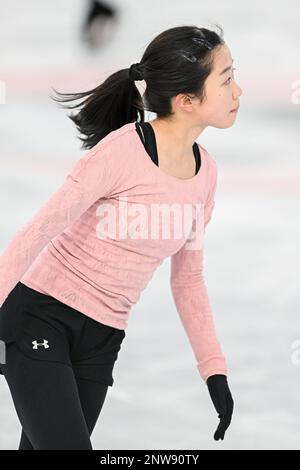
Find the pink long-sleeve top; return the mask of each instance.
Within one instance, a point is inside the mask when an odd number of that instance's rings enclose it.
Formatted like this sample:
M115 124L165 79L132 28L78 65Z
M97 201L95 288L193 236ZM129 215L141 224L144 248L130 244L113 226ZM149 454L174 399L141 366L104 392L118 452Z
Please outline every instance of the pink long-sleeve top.
M74 165L62 184L27 224L17 231L0 258L0 307L19 280L31 288L55 298L99 322L120 329L126 329L131 308L137 301L158 267L166 257L171 256L170 286L176 307L197 361L197 367L203 380L214 374L227 374L226 361L217 338L207 291L203 275L203 236L214 206L217 177L217 166L212 156L198 143L201 154L201 168L193 177L186 179L177 178L163 171L151 160L136 131L135 123L129 123L110 133L84 154Z

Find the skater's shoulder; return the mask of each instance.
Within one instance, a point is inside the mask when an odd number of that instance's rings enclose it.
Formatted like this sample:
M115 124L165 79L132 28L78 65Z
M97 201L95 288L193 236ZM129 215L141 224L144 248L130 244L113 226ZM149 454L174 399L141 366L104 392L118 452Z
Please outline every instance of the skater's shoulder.
M103 148L108 147L114 148L119 147L120 150L126 150L128 145L130 148L136 142L135 137L136 131L135 122L126 123L126 124L110 132L95 145L95 149L99 147Z
M74 171L81 171L86 169L91 176L94 171L97 172L100 166L105 170L107 178L120 172L127 175L132 173L132 170L136 170L137 164L133 147L139 143L137 141L139 137L134 136L133 132L137 134L135 130L135 123L128 123L108 133L105 137L100 140L92 147L88 150L84 152L83 156L77 161Z
M206 164L214 169L216 169L217 165L217 163L214 156L201 144L197 142L201 156L201 158Z

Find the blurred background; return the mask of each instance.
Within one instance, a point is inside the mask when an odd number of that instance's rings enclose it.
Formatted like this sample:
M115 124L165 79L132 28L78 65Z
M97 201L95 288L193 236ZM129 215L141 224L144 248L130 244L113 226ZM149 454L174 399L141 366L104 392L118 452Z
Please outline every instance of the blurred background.
M299 53L300 31L300 8L297 0L240 2L236 0L200 2L195 0L154 0L150 1L116 0L106 3L117 13L87 27L89 0L15 1L1 0L0 5L0 207L1 215L0 252L4 249L17 230L28 221L64 180L65 176L82 153L75 128L64 111L50 97L52 87L64 92L75 92L91 89L115 71L139 61L148 43L164 29L185 24L209 27L218 22L224 29L224 37L234 59L235 77L242 89L241 106L234 125L228 129L207 128L198 140L218 162L219 174L214 213L206 232L205 245L205 277L219 339L229 367L229 382L235 403L233 419L223 441L213 441L218 419L207 389L196 368L196 361L178 316L169 286L169 258L161 265L131 313L126 338L114 370L115 384L110 389L92 436L93 449L300 449L300 365L295 358L295 349L300 338L299 245L300 223L300 159L299 150L300 72ZM0 376L0 449L16 449L21 429L4 376ZM151 113L146 113L146 120L155 118Z

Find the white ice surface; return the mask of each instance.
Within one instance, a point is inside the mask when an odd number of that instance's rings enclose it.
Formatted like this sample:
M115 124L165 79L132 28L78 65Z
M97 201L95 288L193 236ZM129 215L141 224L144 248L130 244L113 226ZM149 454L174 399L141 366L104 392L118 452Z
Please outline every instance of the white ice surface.
M236 76L244 92L235 125L227 130L208 128L198 139L216 159L219 169L219 182L214 213L206 234L205 274L218 334L229 365L229 382L235 402L234 416L224 441L215 442L212 438L218 419L205 386L197 372L193 354L178 317L169 287L169 259L159 268L131 314L125 342L114 370L115 383L109 392L92 436L93 447L100 449L300 449L300 365L293 365L291 359L293 340L300 339L299 248L300 220L299 105L291 103L292 82L300 78L299 51L300 27L299 2L295 0L238 2L233 0L201 2L188 0L114 1L121 14L119 28L109 43L95 53L88 52L79 41L79 28L85 5L84 0L53 0L49 2L9 0L1 2L0 37L1 79L6 84L6 101L0 107L1 166L0 177L0 206L1 218L0 247L2 251L17 229L28 220L64 179L65 173L81 154L72 123L48 96L52 85L62 91L79 91L95 85L102 77L139 60L148 42L163 29L184 24L211 25L215 22L222 25L237 68ZM21 429L5 379L0 375L0 449L17 449Z

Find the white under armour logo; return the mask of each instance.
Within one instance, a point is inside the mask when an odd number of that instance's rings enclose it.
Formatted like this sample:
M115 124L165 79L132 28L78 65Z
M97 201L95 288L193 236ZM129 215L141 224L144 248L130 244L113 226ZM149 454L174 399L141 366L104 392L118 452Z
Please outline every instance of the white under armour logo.
M33 349L37 349L39 345L40 346L44 346L45 349L51 347L48 344L48 340L45 340L44 338L43 343L38 343L37 340L32 341L33 346L34 344Z

